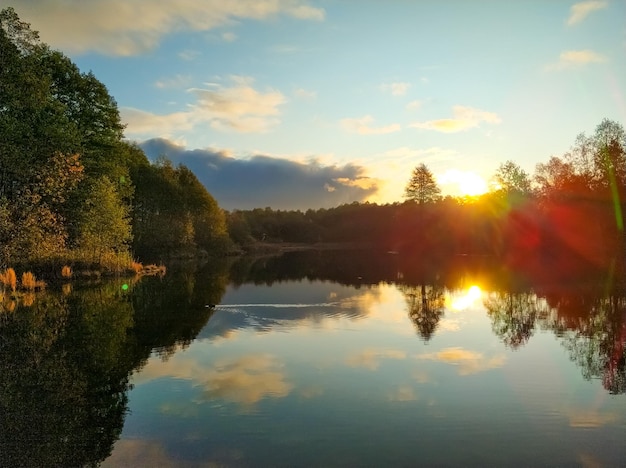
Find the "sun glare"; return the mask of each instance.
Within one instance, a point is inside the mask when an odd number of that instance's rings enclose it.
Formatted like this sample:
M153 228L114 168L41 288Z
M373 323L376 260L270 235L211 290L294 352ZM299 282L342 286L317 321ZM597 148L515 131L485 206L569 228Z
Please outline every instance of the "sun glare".
M462 171L455 169L453 169L446 172L440 179L440 183L452 186L452 187L456 186L456 192L462 196L474 196L481 195L487 192L489 188L487 182L479 175L473 172L467 171Z
M479 286L473 285L464 293L459 293L459 295L451 299L450 308L456 311L464 310L468 308L477 303L480 298L481 298L482 292Z
M462 179L458 181L459 192L460 191L462 195L466 195L473 196L480 195L488 191L488 186L484 179L478 175L470 172L471 173L466 173Z

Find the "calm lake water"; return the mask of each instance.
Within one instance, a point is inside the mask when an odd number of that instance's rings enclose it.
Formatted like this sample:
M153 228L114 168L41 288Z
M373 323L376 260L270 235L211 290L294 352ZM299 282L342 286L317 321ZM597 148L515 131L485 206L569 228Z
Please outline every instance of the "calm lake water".
M363 252L300 252L267 259L240 259L233 265L208 265L196 271L171 269L164 278L145 278L127 288L120 281L48 293L1 315L0 348L2 355L0 453L1 466L46 466L57 465L148 466L623 466L626 462L626 380L625 375L626 299L616 292L614 277L597 273L583 278L555 275L535 281L487 258L460 257L418 266L395 254Z

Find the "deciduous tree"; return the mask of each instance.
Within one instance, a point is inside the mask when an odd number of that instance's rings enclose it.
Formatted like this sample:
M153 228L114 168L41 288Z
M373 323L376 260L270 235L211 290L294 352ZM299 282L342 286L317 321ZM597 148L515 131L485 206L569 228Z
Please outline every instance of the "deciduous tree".
M119 252L127 250L128 244L131 239L131 231L129 211L116 190L114 184L104 175L92 183L89 189L82 215L78 245L91 255L91 261L101 262L103 254L110 252Z

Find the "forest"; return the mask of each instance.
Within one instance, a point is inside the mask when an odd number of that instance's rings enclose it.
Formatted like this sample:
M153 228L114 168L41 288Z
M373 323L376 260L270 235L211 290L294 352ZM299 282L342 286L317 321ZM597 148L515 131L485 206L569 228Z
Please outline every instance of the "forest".
M621 124L607 119L600 122L592 135L578 134L569 152L537 165L531 176L512 160L502 164L493 175L491 192L475 197L442 197L434 177L425 163L417 165L406 185L405 200L383 205L356 202L329 209L286 211L263 208L225 212L187 166L174 166L165 157L151 163L137 145L126 140L115 100L92 73L82 73L68 57L41 42L37 33L10 8L0 11L0 153L0 268L16 265L51 265L60 272L60 265L91 265L109 271L123 270L133 259L154 260L276 249L287 243L314 247L334 245L370 247L423 259L457 254L496 256L513 265L541 271L541 264L547 261L567 267L572 264L588 263L606 267L624 254L623 212L626 205L626 135Z
M52 268L61 272L61 265L74 265L117 273L129 267L133 259L131 253L139 257L166 255L187 255L225 250L228 243L224 212L191 171L182 165L174 167L165 158L151 164L141 149L125 139L117 105L105 86L91 72L83 74L68 57L44 44L26 22L21 21L12 7L0 11L0 183L0 267L27 265L31 268Z
M604 268L623 258L625 244L623 218L626 202L626 133L619 123L605 119L597 127L592 135L578 134L569 152L561 156L552 156L547 162L538 164L533 175L529 174L513 161L507 161L499 166L491 179L491 191L479 196L443 197L433 175L425 164L418 164L407 184L404 201L391 204L353 203L330 209L299 211L281 211L268 208L227 213L228 231L237 244L254 248L259 242L316 243L350 243L356 246L367 246L424 259L458 254L495 256L511 266L540 270L545 262L560 265L565 270L576 265L594 265Z

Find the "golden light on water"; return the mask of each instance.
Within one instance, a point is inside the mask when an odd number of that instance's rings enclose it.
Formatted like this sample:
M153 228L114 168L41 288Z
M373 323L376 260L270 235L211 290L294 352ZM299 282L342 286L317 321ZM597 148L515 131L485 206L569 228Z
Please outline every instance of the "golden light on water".
M475 285L470 286L465 293L460 292L450 297L450 301L449 305L450 309L457 311L465 310L474 305L481 299L482 295L482 291L479 286Z

